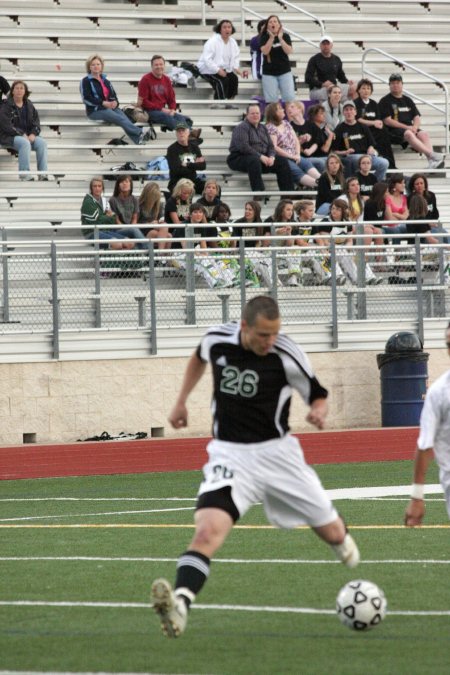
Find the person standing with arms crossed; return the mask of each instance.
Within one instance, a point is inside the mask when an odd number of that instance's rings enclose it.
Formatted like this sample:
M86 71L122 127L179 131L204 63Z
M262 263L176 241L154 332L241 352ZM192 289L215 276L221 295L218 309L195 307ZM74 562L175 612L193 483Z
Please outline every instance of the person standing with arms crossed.
M428 466L433 456L433 452L439 467L440 480L445 495L447 511L450 519L450 368L432 384L427 392L420 420L420 430L414 462L413 484L411 491L411 498L405 513L405 526L420 526L425 515L424 488L425 479ZM450 321L446 330L446 346L450 357Z
M209 462L203 467L204 479L199 488L195 517L195 533L187 551L178 560L175 591L166 579L156 579L152 586L152 604L160 619L163 632L167 637L178 637L186 628L188 609L208 578L211 558L222 545L236 522L254 504L262 502L269 522L279 528L294 528L305 522L334 549L336 556L349 567L355 567L359 561L359 551L344 523L327 496L315 471L305 463L299 441L289 433L288 417L292 390L297 390L310 408L306 420L319 429L323 429L328 410L327 392L318 381L304 352L288 337L280 332L281 320L277 303L270 296L256 296L245 305L240 323L232 322L210 328L189 360L181 389L168 421L176 429L186 427L188 422L187 399L205 371L207 364L211 362L214 386L213 403L213 439L208 445Z

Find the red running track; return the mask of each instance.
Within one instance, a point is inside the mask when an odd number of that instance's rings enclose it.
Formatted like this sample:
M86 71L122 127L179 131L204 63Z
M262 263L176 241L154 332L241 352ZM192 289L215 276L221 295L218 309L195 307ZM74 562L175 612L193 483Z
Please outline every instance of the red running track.
M61 445L28 445L0 448L0 480L93 475L157 472L200 469L206 459L205 448L208 438L183 438L179 439L157 439L134 441L115 441L85 442ZM404 460L413 458L418 432L418 427L323 432L299 434L306 459L310 464Z

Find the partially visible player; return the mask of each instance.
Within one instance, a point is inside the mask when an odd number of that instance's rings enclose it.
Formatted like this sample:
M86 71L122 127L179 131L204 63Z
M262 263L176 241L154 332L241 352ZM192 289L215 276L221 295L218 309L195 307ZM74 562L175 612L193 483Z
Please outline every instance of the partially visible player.
M255 503L262 502L268 519L273 525L283 528L293 528L306 522L325 541L332 546L337 557L349 567L355 567L359 561L358 548L325 492L315 471L307 465L297 439L290 435L288 420L292 390L297 390L310 408L306 420L319 429L323 429L328 409L327 392L318 381L305 354L290 338L280 332L281 320L277 303L269 296L256 296L244 306L241 323L232 322L210 328L188 363L180 393L168 420L177 429L187 426L188 416L186 401L205 371L207 363L211 363L214 389L212 405L213 417L213 439L208 445L209 462L203 467L204 479L199 488L195 519L195 533L187 551L178 560L175 591L166 579L156 579L152 586L152 601L166 636L177 637L185 630L188 609L208 578L211 557L221 547L236 521Z
M420 420L420 429L415 458L413 484L411 492L411 500L406 510L405 517L405 526L416 526L421 524L425 514L424 486L427 469L434 452L435 457L439 467L440 481L444 491L448 513L450 518L450 370L448 370L431 385L427 392ZM450 321L446 330L446 345L450 357Z

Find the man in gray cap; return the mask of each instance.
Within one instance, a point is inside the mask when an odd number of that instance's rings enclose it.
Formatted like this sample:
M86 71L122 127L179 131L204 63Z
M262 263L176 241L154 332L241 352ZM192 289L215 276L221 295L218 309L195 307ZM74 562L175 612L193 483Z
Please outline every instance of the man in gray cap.
M331 37L327 35L323 35L320 40L319 44L320 52L310 58L305 73L305 80L309 87L310 91L310 99L314 101L323 101L327 100L327 91L330 86L338 84L342 90L342 99L353 98L355 91L355 83L346 77L341 59L332 52L333 46L333 41Z
M389 78L390 93L379 100L380 115L388 129L391 141L405 147L409 146L417 152L424 154L428 160L428 168L435 169L444 165L444 155L434 152L429 134L420 128L421 118L419 110L411 98L403 94L403 79L401 73L393 73Z

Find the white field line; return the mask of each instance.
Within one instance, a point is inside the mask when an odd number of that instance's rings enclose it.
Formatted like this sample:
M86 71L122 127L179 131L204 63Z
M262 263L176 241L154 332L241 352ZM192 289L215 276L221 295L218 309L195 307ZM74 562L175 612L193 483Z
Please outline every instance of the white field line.
M98 602L76 601L45 601L17 600L15 601L0 601L0 606L19 607L71 607L119 609L150 609L154 606L150 603L126 602ZM277 613L310 614L323 615L333 615L336 613L334 609L322 609L302 607L287 607L246 605L196 604L193 607L197 610L238 611ZM450 616L450 610L396 610L387 612L391 616Z
M0 675L172 675L168 673L163 674L161 673L153 673L148 671L136 673L128 672L119 672L95 671L96 672L88 671L28 671L22 671L0 670ZM177 675L183 675L182 673Z
M71 518L91 516L127 515L132 514L155 513L162 513L178 511L192 511L196 507L190 507L170 508L164 509L157 509L135 510L102 512L92 513L78 513L74 514L52 515L30 516L26 517L6 518L0 519L0 522L7 522L26 521L48 519L52 519Z
M93 502L100 501L132 501L130 502L137 501L175 501L177 502L182 501L195 502L197 498L165 497L37 497L30 498L0 498L0 502L27 502L50 501L70 501L74 502L93 501ZM1 674L4 671L0 671Z
M163 557L117 557L95 556L0 556L0 562L14 561L15 562L43 561L82 562L143 562L167 562L176 563L179 558ZM234 564L293 565L310 564L314 565L319 564L341 564L340 560L328 559L226 559L214 558L214 564ZM418 564L423 565L429 564L438 565L446 565L450 564L450 560L442 559L374 559L372 560L361 560L359 564L410 564L414 565Z
M403 495L409 495L411 488L410 484L405 486L385 486L358 488L345 488L330 490L326 491L331 500L348 499L370 499L384 497ZM48 515L7 518L0 519L0 523L30 521L48 519L77 518L80 517L95 517L115 515L124 515L150 513L161 513L175 511L191 510L195 507L181 507L179 508L139 510L114 511L91 513L87 513ZM425 494L439 494L444 493L440 484L425 484ZM61 501L65 499L72 501L81 500L85 501L85 498L69 497L71 498L49 498L53 500L57 499ZM187 498L162 498L158 501L185 501ZM36 501L36 498L31 498L30 501ZM29 501L25 498L22 498L23 501ZM94 498L103 500L107 498ZM44 497L38 499L44 501Z
M411 484L400 486L383 486L351 488L345 488L326 490L330 499L356 499L373 498L395 496L409 496L411 488ZM68 501L159 501L163 502L168 501L190 501L195 502L197 498L165 497L88 497L42 497L34 498L0 498L0 502ZM443 490L440 484L425 484L424 488L426 494L442 494Z

